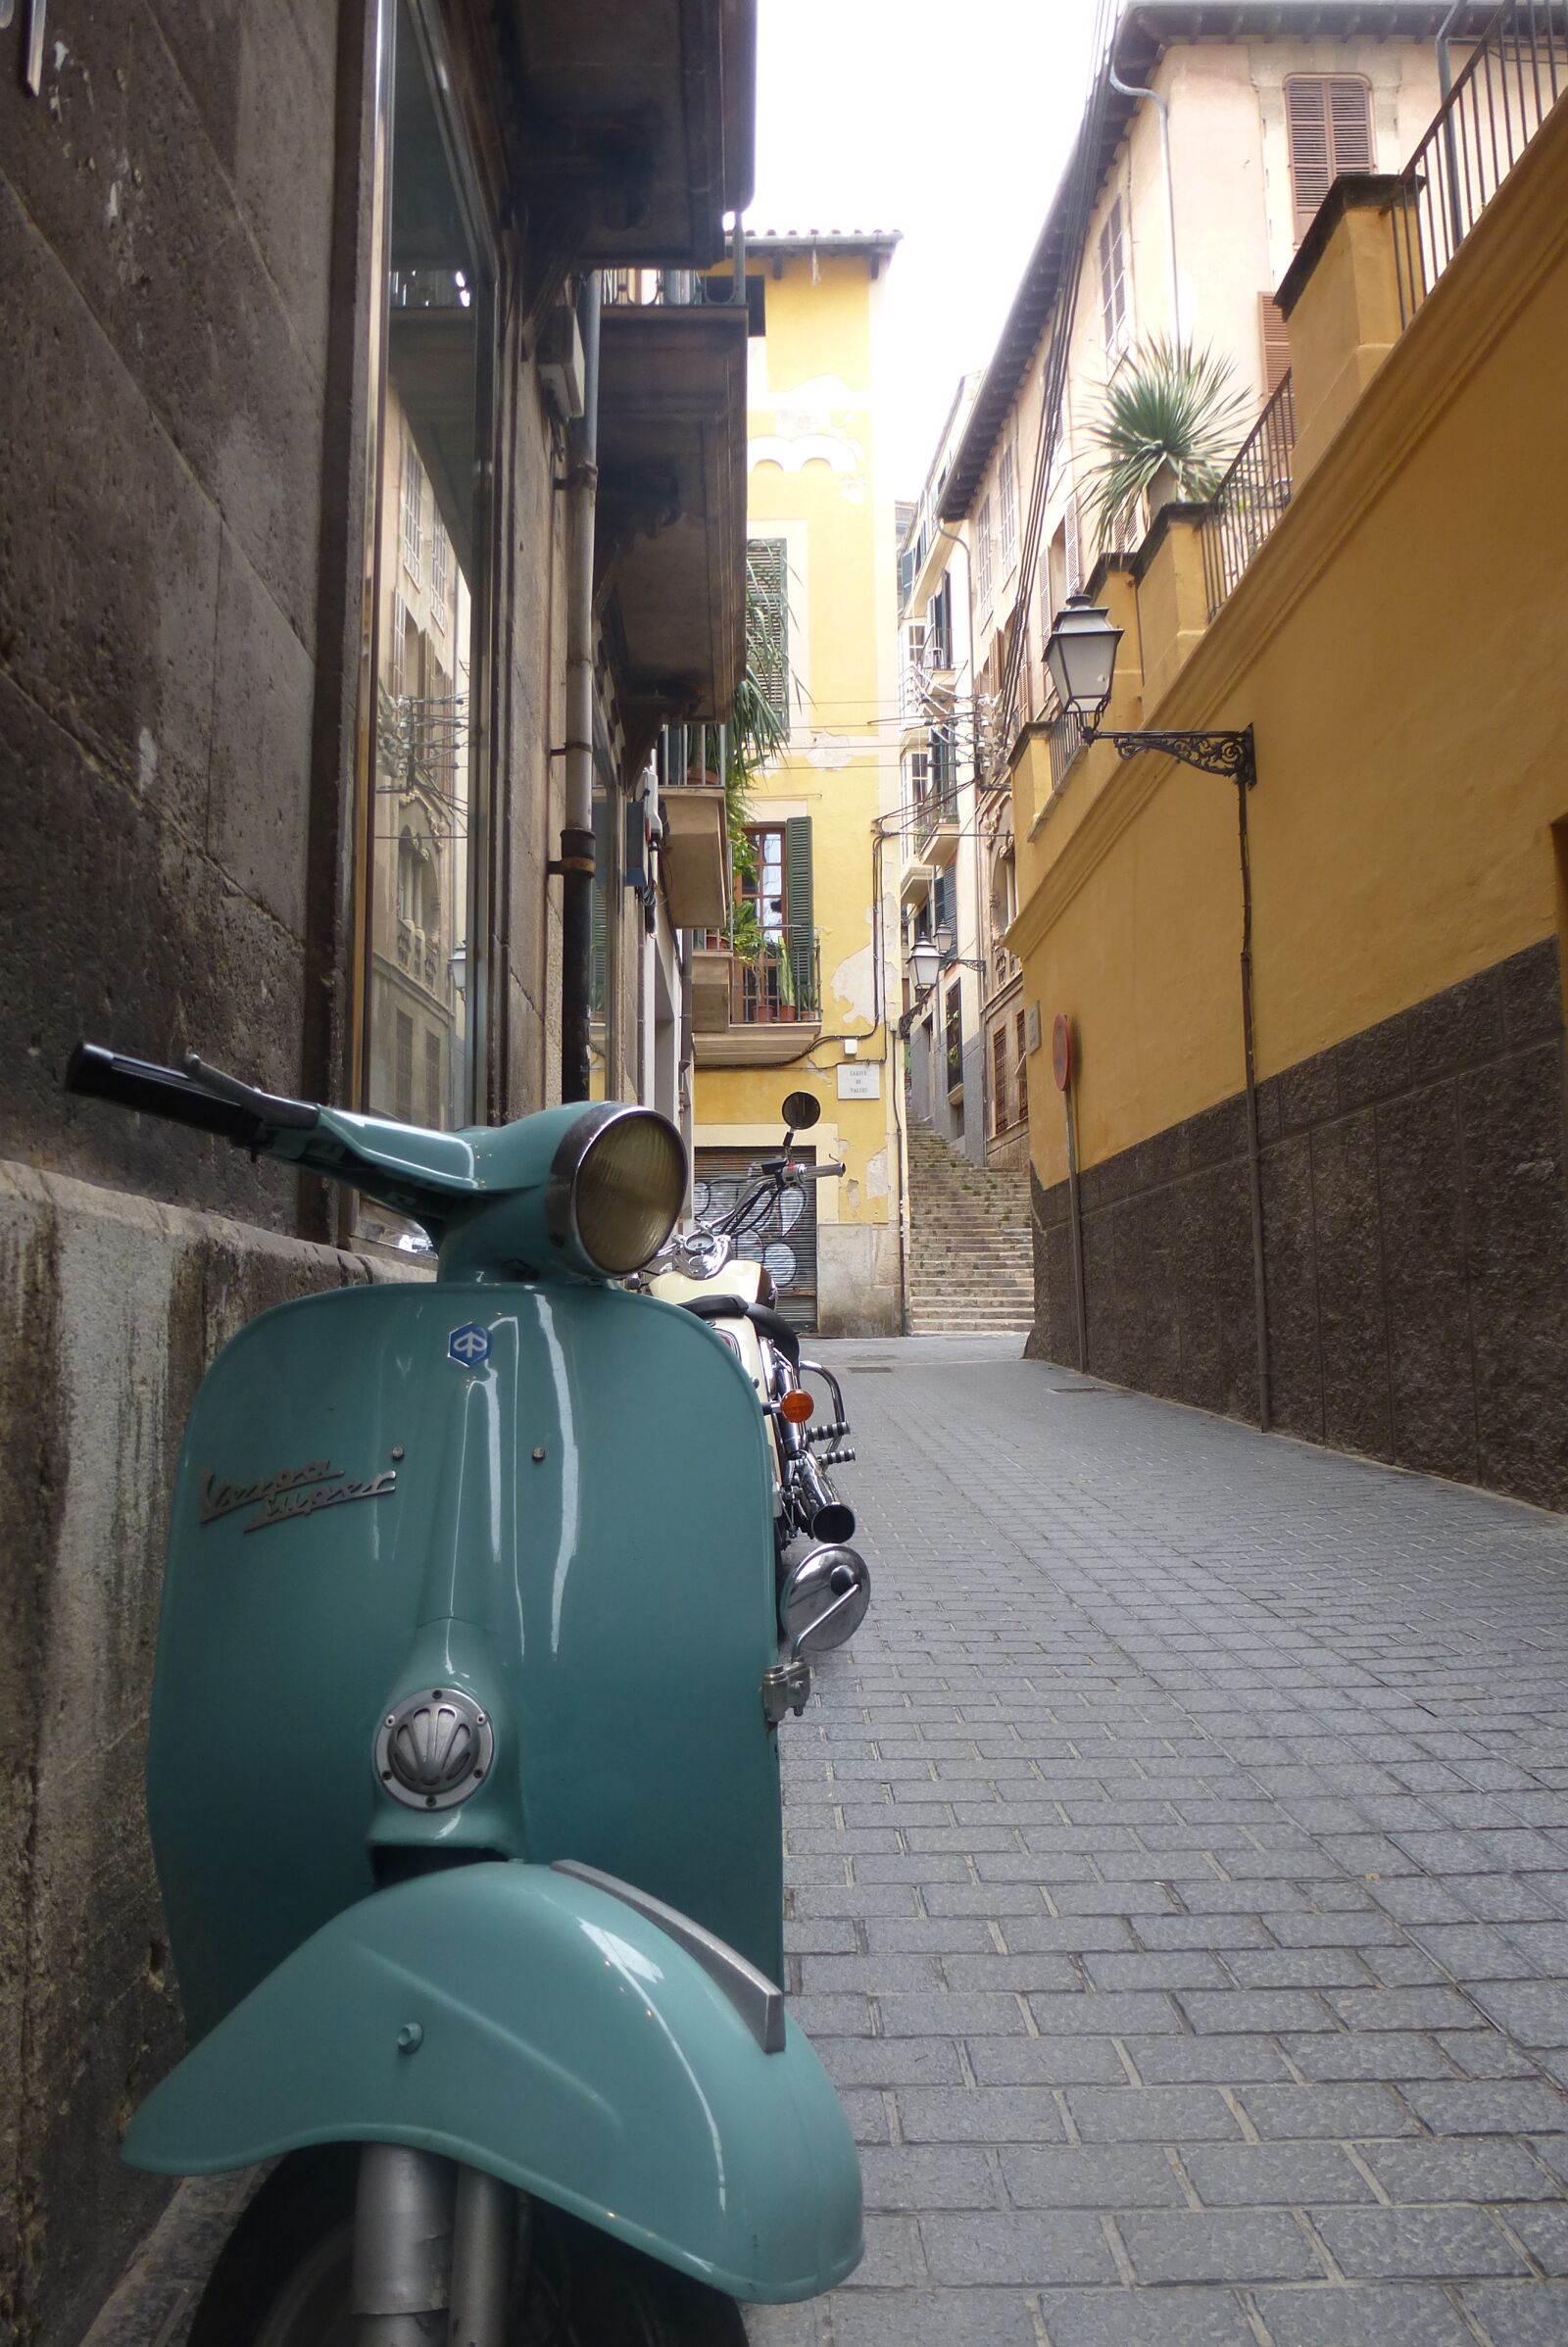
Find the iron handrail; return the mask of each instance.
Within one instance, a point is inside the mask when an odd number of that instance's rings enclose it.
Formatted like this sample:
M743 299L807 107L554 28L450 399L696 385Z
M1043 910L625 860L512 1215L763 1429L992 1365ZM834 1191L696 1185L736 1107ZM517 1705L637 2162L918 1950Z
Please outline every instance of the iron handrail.
M1292 498L1296 420L1292 377L1287 370L1210 499L1201 528L1207 617L1212 620L1290 504Z
M1407 166L1404 196L1391 207L1401 326L1408 323L1568 85L1568 7L1563 0L1512 0L1500 7L1467 61Z

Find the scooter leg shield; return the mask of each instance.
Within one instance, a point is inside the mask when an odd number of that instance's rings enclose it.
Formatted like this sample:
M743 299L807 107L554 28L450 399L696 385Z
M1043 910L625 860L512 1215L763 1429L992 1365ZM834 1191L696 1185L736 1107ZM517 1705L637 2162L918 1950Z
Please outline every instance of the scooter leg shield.
M126 2135L127 2163L160 2174L204 2174L239 2168L313 2143L368 2140L418 2146L487 2171L738 2299L783 2303L832 2288L861 2255L859 2170L842 2108L808 2041L788 2022L773 2052L712 1972L649 1917L593 1883L544 1866L485 1862L421 1877L347 1908L298 1948L201 2042L146 2101Z

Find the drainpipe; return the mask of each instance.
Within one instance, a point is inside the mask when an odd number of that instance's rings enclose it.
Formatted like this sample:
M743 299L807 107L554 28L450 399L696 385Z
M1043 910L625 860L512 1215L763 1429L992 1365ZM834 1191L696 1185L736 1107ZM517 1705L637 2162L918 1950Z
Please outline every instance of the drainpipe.
M593 591L597 481L597 413L599 382L601 284L597 271L588 271L578 289L577 312L584 352L584 411L575 433L575 461L567 476L568 519L565 724L564 812L559 868L563 885L563 962L561 1090L564 1102L589 1098L592 905L595 866L592 797L594 698Z
M1178 343L1181 339L1180 296L1177 264L1174 193L1168 103L1152 88L1129 85L1118 78L1113 62L1107 69L1109 85L1119 93L1132 98L1150 100L1158 111L1167 209L1168 248L1172 310L1172 341Z

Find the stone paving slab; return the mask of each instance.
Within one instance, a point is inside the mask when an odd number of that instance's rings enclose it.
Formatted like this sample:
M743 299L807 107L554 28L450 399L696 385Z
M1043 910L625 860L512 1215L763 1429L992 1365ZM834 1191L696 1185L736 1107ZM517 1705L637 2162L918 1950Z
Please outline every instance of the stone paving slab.
M823 1348L848 1381L860 1463L845 1477L877 1577L873 1612L852 1646L820 1667L810 1709L784 1729L791 1990L841 2091L865 2163L867 2260L830 2300L749 2316L755 2347L1568 2347L1568 1523L1489 1496L1298 1445L1016 1358L1015 1341L929 1339ZM195 2295L250 2179L187 2184L90 2335L90 2347L180 2347Z
M821 1666L808 1713L784 1731L792 1985L863 2143L872 2256L830 2301L751 2315L757 2347L1568 2347L1568 1523L1486 1495L1293 1443L1017 1358L1010 1341L922 1339L821 1348L847 1381L860 1462L843 1476L874 1569L874 1609L853 1646Z

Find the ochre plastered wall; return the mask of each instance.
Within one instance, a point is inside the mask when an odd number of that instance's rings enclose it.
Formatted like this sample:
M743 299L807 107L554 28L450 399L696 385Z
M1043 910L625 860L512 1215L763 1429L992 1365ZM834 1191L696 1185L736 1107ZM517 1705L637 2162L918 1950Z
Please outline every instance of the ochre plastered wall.
M1250 801L1258 1073L1277 1073L1551 934L1556 919L1551 825L1568 813L1560 679L1568 669L1568 480L1558 413L1568 348L1568 113L1558 110L1393 353L1159 706L1117 709L1118 722L1255 728L1259 781ZM1025 903L1016 927L1028 1001L1072 1014L1080 1034L1079 1148L1087 1166L1182 1122L1241 1089L1240 901L1234 786L1146 756L1120 767L1104 748L1088 754L1045 818L1034 745L1017 790ZM1060 1098L1045 1084L1031 1086L1033 1161L1047 1187L1066 1172ZM1142 668L1136 611L1123 658Z
M897 1325L897 1145L887 1045L888 951L897 944L896 921L884 922L880 942L872 912L878 870L884 891L897 888L897 843L876 859L873 826L897 794L896 682L896 572L891 483L877 466L872 402L881 281L864 254L790 254L773 263L759 246L753 260L765 269L766 348L753 347L749 404L748 535L783 538L788 546L792 696L790 748L753 788L750 817L760 824L807 814L812 822L813 918L820 942L821 1040L803 1029L801 1057L791 1065L697 1066L695 1147L719 1146L717 1132L744 1133L760 1151L780 1139L779 1105L787 1091L806 1088L818 1098L834 1146L849 1171L819 1198L819 1318L829 1328ZM835 1070L847 1058L843 1039L854 1039L858 1063L878 1068L878 1099L840 1100Z

